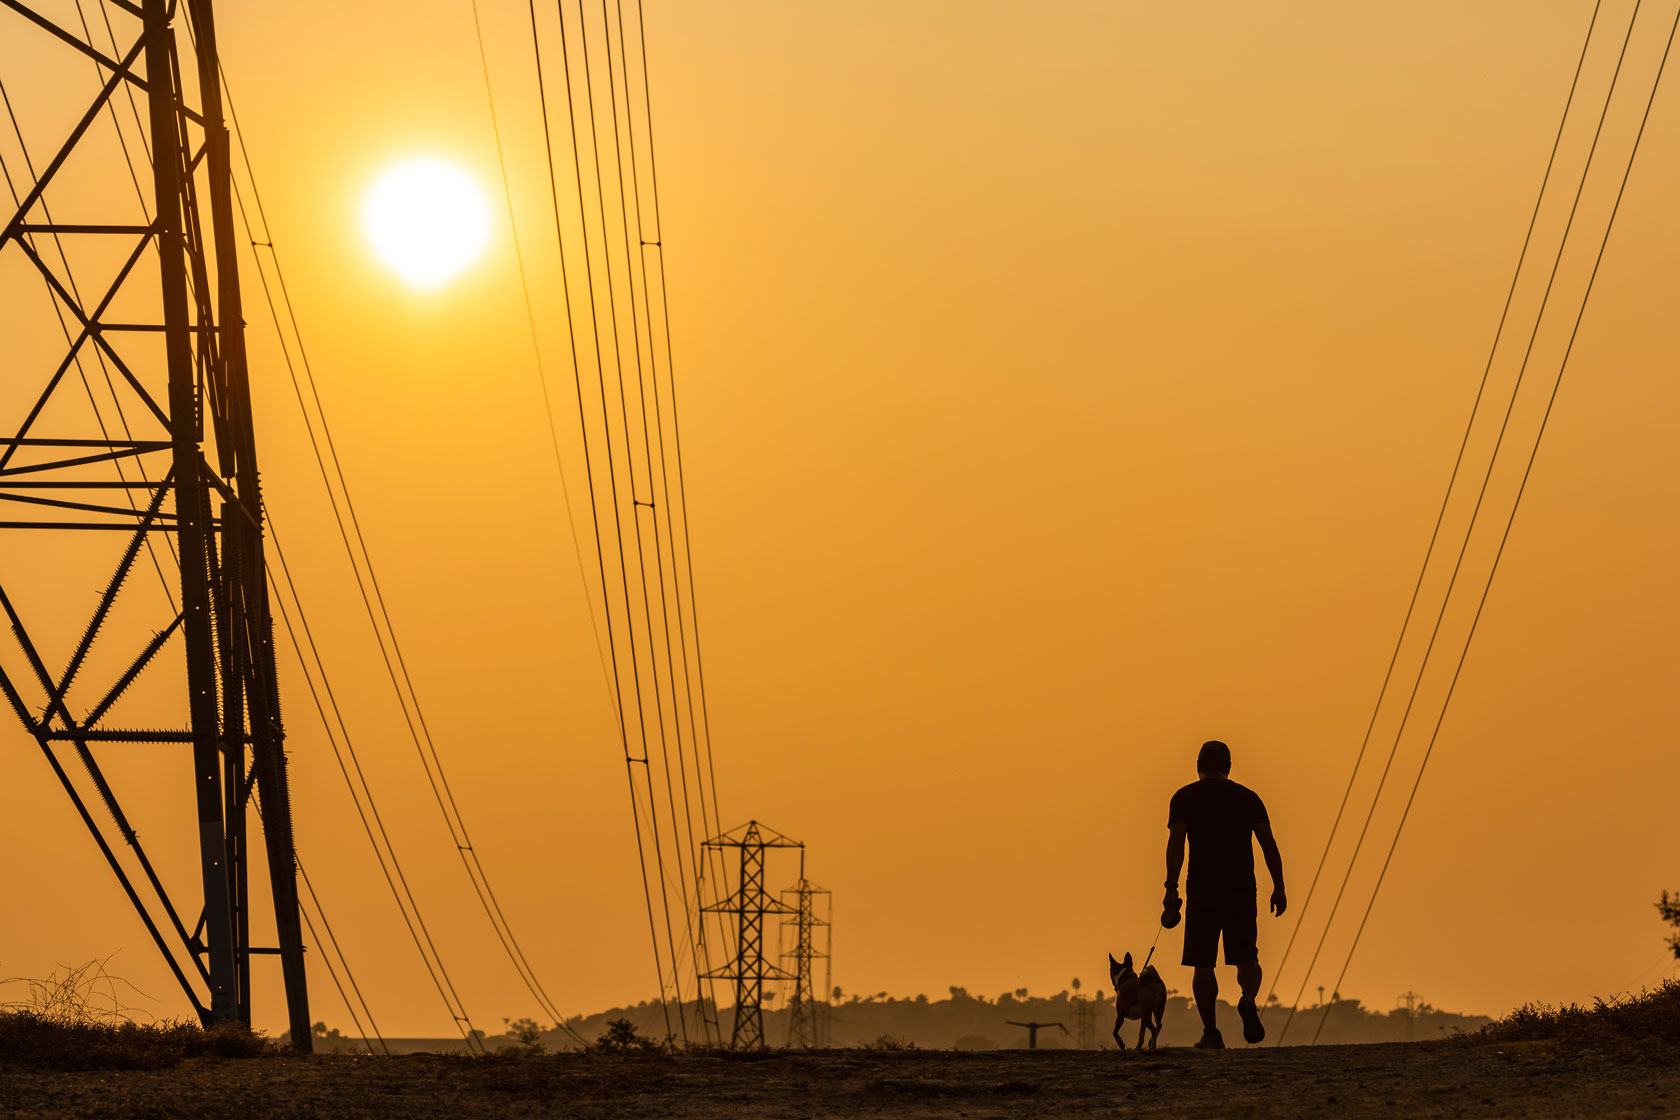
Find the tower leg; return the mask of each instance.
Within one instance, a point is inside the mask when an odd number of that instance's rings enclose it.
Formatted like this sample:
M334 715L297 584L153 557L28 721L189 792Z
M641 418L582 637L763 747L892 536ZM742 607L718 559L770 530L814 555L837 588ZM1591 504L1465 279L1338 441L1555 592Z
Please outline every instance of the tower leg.
M210 189L210 211L217 257L222 375L226 397L225 432L218 432L224 471L233 475L239 501L223 505L224 535L237 541L237 566L231 582L237 585L236 608L246 679L242 682L249 713L253 773L261 795L260 809L293 1049L308 1053L312 1047L294 840L263 545L263 510L256 458L231 188L231 148L223 113L214 11L211 0L189 0L197 32L198 62Z
M188 300L183 231L183 159L176 91L177 69L167 0L144 0L145 47L157 222L156 245L160 263L171 436L173 447L189 708L193 733L193 768L204 897L204 943L211 983L210 1018L213 1023L235 1022L238 1016L237 969L231 914L220 751L220 729L209 583L208 518L199 448L200 416Z

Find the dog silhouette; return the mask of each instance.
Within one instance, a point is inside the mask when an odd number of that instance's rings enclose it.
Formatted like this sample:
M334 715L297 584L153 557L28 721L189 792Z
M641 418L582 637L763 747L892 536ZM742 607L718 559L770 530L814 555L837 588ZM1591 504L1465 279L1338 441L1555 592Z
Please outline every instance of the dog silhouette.
M1162 1024L1167 995L1165 985L1152 965L1146 965L1141 974L1134 971L1131 954L1127 953L1122 961L1117 961L1109 954L1111 980L1115 991L1116 1019L1112 1034L1119 1050L1127 1049L1119 1033L1126 1019L1140 1020L1137 1048L1143 1048L1145 1035L1149 1033L1149 1049L1155 1049Z

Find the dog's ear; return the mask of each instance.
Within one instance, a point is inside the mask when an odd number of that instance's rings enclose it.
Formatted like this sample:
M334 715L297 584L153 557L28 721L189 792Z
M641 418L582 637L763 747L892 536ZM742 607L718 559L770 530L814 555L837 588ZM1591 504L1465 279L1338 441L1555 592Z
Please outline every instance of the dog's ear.
M1117 962L1110 951L1108 958L1110 963L1111 971L1119 967L1119 962Z
M1132 969L1132 958L1130 952L1126 953L1122 963L1124 968L1128 970Z

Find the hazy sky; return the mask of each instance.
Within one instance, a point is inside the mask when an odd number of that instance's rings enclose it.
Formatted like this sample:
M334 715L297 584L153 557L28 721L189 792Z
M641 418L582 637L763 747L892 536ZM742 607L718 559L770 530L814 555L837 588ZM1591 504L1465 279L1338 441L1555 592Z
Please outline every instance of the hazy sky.
M646 13L694 554L722 817L729 826L753 816L809 844L809 875L835 892L835 981L849 992L1100 988L1104 953L1147 950L1158 913L1167 803L1206 737L1231 743L1237 777L1265 797L1299 907L1377 694L1492 338L1592 4L707 3L647 0ZM458 802L531 960L567 1012L652 996L654 985L620 753L558 488L507 227L479 268L432 294L412 294L374 262L356 226L361 194L382 167L408 154L449 157L501 190L467 0L222 6L222 51L306 339L380 575ZM1417 804L1343 992L1383 1008L1409 987L1439 1006L1474 1012L1611 994L1667 968L1652 899L1680 883L1673 840L1677 504L1675 315L1680 293L1680 96L1661 91L1530 487ZM265 315L248 307L266 492L406 869L469 1010L484 1029L535 1011L484 926L390 699ZM169 979L27 735L0 724L4 976L122 951L113 967L178 1014ZM299 848L383 1030L400 1036L450 1031L382 885L290 659L284 675ZM481 0L515 203L523 227L562 436L576 441L525 6ZM186 799L188 764L163 749L113 765L150 798L148 838L194 898L191 836L163 814ZM1645 10L1602 144L1619 169L1674 11L1671 0ZM1559 170L1573 184L1632 4L1607 0ZM1607 166L1590 185L1559 283L1571 316L1615 186ZM47 311L14 260L0 274L7 323ZM7 82L43 73L13 18L0 41ZM1533 376L1551 378L1564 340L1556 323L1541 333ZM315 1018L348 1025L324 975L313 974ZM1261 918L1262 961L1275 963L1291 923ZM1549 264L1567 194L1543 211L1537 235ZM1168 985L1188 989L1175 932L1161 939ZM277 983L259 990L259 1025L282 1028ZM62 124L69 105L34 112L40 145ZM1534 273L1512 314L1531 322L1544 275ZM1395 779L1409 786L1423 738L1404 744ZM1339 966L1351 924L1342 917L1325 953ZM1386 845L1398 802L1372 828ZM1515 350L1491 381L1509 389Z

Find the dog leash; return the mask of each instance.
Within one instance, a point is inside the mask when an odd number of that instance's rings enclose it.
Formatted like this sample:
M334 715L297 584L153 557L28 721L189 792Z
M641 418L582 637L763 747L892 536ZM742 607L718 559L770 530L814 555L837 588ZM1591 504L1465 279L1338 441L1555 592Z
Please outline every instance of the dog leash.
M1144 968L1148 967L1159 941L1161 935L1165 927L1158 926L1154 941L1152 943L1147 955L1144 963L1139 970L1140 976Z

